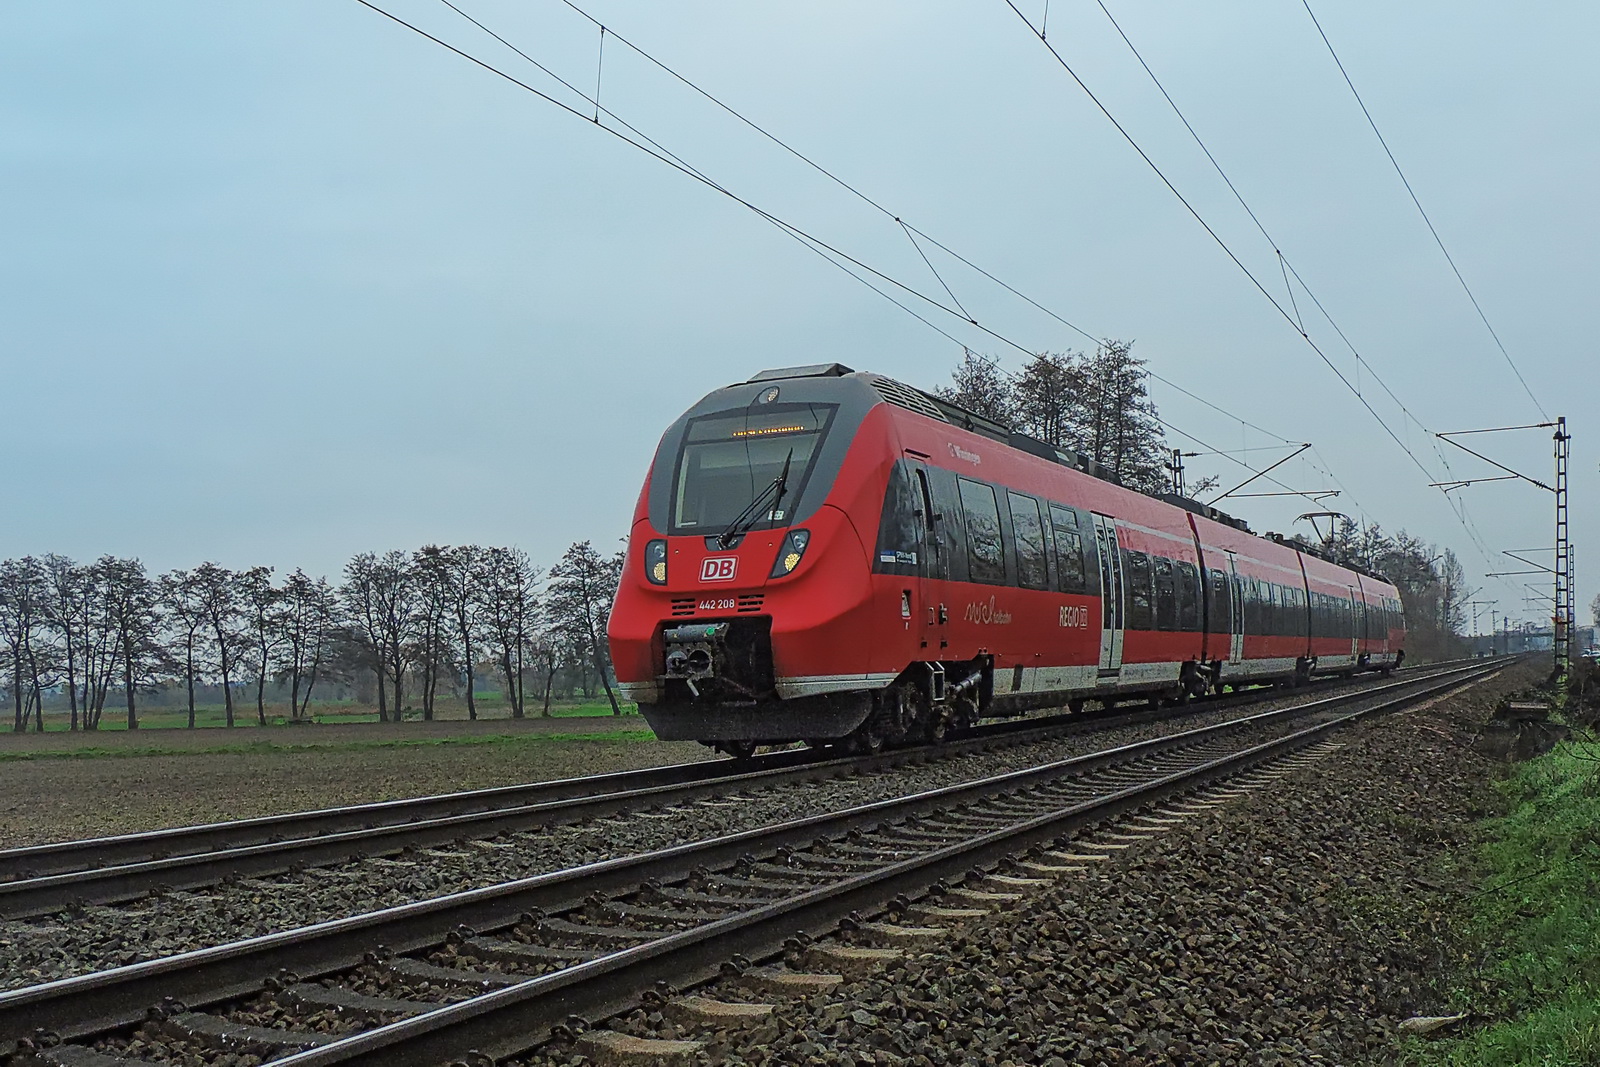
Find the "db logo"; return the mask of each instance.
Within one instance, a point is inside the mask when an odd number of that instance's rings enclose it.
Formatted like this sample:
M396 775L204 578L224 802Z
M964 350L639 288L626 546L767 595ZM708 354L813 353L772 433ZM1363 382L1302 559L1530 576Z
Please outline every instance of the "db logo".
M703 561L699 578L703 582L715 582L732 581L735 577L737 565L737 557L710 557Z

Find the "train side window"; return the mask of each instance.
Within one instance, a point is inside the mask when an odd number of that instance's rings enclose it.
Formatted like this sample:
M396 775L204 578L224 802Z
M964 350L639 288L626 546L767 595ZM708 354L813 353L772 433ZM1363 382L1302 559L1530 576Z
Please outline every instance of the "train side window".
M1182 631L1197 632L1201 629L1201 621L1199 575L1195 564L1184 562L1178 562L1175 567L1177 581L1179 614L1178 629Z
M1126 550L1124 564L1127 586L1127 597L1128 611L1127 628L1138 630L1153 630L1152 578L1150 557L1144 552Z
M1210 573L1209 596L1209 610L1210 630L1214 633L1231 633L1233 628L1232 622L1228 575L1223 569L1212 569Z
M943 577L956 581L970 580L967 571L967 541L956 475L942 468L926 468L928 486L931 492L933 509L941 518L937 526L941 541Z
M873 560L873 570L883 573L910 575L918 574L919 560L925 561L919 499L907 473L906 465L902 460L891 468L879 529L877 548Z
M969 579L975 583L1005 584L1005 560L998 505L994 489L989 485L964 479L958 479L958 489L964 513L969 565Z
M1177 604L1172 561L1166 557L1153 557L1155 597L1155 630L1177 630Z
M1065 593L1081 593L1085 591L1085 578L1086 572L1083 555L1083 546L1076 513L1070 509L1051 504L1049 510L1054 536L1059 591Z
M1048 571L1045 536L1039 502L1031 497L1015 493L1008 493L1008 504L1011 515L1016 554L1019 584L1026 589L1048 589Z

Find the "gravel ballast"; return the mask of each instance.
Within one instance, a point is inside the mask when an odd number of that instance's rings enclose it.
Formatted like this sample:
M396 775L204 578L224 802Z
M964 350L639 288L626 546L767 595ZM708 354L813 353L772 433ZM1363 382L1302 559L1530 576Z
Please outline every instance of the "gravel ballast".
M1066 1065L1345 1064L1388 1061L1395 1047L1397 1022L1440 1007L1428 984L1438 954L1435 925L1449 893L1430 872L1442 855L1466 844L1492 766L1468 749L1499 696L1531 684L1542 667L1526 665L1424 708L1373 720L1337 735L1344 747L1302 771L1164 832L1083 873L1066 875L987 919L958 929L935 950L911 953L870 978L847 982L828 996L781 1006L768 1022L747 1033L683 1031L643 1009L612 1026L642 1036L697 1036L721 1063ZM537 1064L588 1062L554 1046L528 1060Z
M959 757L880 773L769 789L742 795L738 804L690 804L624 818L618 817L408 854L398 858L358 861L194 891L176 891L124 905L88 908L31 922L0 923L0 988L19 987L566 868L966 781L1227 719L1257 714L1273 704L1190 713L1177 722L1147 723Z

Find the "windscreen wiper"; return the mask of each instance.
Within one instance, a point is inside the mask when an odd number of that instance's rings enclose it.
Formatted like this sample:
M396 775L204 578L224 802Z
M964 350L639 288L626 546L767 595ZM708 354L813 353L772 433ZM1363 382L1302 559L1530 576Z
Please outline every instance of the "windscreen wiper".
M717 538L717 545L724 550L728 549L732 541L754 524L769 494L774 494L771 509L776 511L786 492L786 485L793 453L791 448L779 475L756 495Z

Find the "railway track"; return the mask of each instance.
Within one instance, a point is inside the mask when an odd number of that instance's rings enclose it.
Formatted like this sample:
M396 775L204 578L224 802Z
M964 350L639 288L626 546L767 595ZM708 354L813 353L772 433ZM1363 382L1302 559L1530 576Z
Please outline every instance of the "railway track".
M1408 705L1492 674L1506 663L1456 668L1008 773L748 831L0 994L0 1051L17 1046L12 1066L122 1067L142 1061L210 1063L223 1051L252 1053L287 1065L479 1063L520 1053L557 1034L588 1054L613 1060L686 1051L625 1049L628 1037L587 1025L631 1006L658 981L678 987L703 981L730 967L744 986L778 995L810 987L897 950L890 946L944 935L937 927L971 915L1026 880L994 872L997 865L1043 846L1033 871L1089 860L1078 835L1110 818L1127 817L1326 741L1329 733L1356 718ZM691 1017L752 1008L667 993L660 1005ZM931 926L872 923L856 918L886 911ZM840 929L856 944L832 945L809 941ZM748 966L782 956L789 969Z
M869 756L838 757L801 749L769 753L748 761L715 760L568 779L33 846L0 851L0 919L28 918L78 906L129 901L158 890L187 889L367 857L382 857L540 827L550 827L727 795L732 792L866 774L1078 734L1106 731L1175 716L1170 709L1089 715L1060 715L987 723L972 735L935 747L897 749ZM1220 710L1284 698L1284 691L1262 687L1202 701L1206 710ZM1408 677L1424 677L1450 665L1407 670ZM1334 688L1341 683L1331 678L1314 688Z

